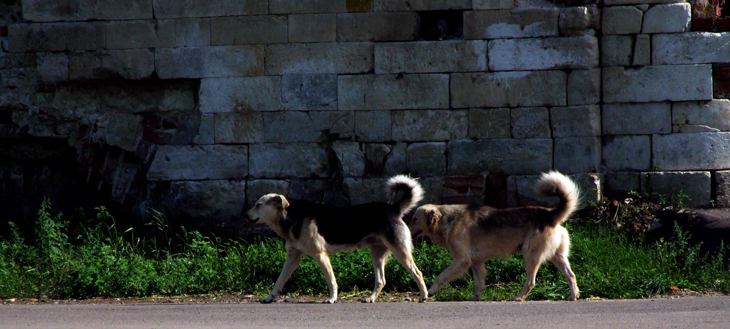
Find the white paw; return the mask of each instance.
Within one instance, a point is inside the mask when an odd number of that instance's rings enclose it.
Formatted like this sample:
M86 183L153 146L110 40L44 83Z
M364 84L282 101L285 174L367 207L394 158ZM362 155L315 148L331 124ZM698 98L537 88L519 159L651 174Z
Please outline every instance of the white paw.
M327 304L333 304L335 303L337 298L335 297L331 298L329 298L325 299L322 303Z
M374 303L376 298L374 298L371 296L361 299L361 302L366 303Z

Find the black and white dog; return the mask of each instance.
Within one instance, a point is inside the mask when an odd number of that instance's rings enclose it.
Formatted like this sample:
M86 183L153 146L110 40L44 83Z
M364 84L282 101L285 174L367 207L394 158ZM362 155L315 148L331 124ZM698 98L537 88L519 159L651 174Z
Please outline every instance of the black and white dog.
M260 222L266 224L285 240L287 255L283 269L269 296L263 299L264 303L272 302L281 292L285 283L299 264L304 253L313 257L320 266L329 287L329 296L323 303L333 303L337 300L338 288L328 255L342 251L370 247L375 276L375 284L371 295L362 302L374 302L385 284L384 270L387 258L391 252L408 270L416 281L421 294L420 301L425 301L429 296L421 273L415 264L411 253L412 245L410 231L402 219L404 214L417 205L423 196L423 190L418 182L406 176L397 175L387 181L386 192L391 203L375 202L347 207L338 207L297 200L289 200L285 196L273 193L262 196L245 215L246 220L253 223ZM393 202L399 190L403 192L403 196L398 202Z

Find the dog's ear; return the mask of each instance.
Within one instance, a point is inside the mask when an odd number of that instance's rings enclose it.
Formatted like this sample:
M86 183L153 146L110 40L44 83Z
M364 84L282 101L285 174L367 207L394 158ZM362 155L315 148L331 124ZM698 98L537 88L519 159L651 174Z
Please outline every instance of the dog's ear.
M426 211L426 221L428 226L430 227L437 223L440 219L441 218L441 214L439 210L437 209L430 209Z
M280 195L277 195L270 198L268 202L278 208L285 209L289 206L289 202L286 199L286 198Z

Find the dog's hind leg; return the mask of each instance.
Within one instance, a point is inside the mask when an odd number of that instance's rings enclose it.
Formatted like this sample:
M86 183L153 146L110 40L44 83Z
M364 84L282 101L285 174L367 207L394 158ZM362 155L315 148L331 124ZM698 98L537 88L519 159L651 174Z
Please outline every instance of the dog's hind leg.
M570 267L567 255L567 249L566 252L562 252L563 250L562 246L558 250L558 251L550 260L564 275L569 285L571 292L571 296L567 299L574 302L579 296L579 290L577 285L576 278Z
M375 285L373 289L372 294L368 297L364 298L362 301L367 303L371 303L375 302L379 294L386 283L384 271L388 255L390 254L388 248L382 245L371 245L371 257L373 265L375 277Z
M472 265L472 270L474 285L474 295L467 300L480 301L482 292L485 286L485 282L486 272L484 261L478 261Z
M299 250L292 247L287 247L287 254L284 266L269 296L261 300L262 303L270 303L281 293L284 286L286 282L297 267L300 263L303 253Z
M417 267L413 259L411 252L412 247L411 244L410 232L405 224L399 220L396 229L395 238L383 241L388 248L399 262L409 271L419 288L421 295L418 302L424 302L429 296L421 271Z
M329 297L322 302L330 304L333 303L337 300L338 292L338 288L333 270L332 269L329 257L325 252L312 256L319 265L327 282L329 290Z
M523 300L529 293L535 285L535 280L537 272L541 263L541 258L540 260L539 254L535 255L528 252L524 254L524 258L526 270L527 274L526 281L522 289L517 295L509 299L512 301Z

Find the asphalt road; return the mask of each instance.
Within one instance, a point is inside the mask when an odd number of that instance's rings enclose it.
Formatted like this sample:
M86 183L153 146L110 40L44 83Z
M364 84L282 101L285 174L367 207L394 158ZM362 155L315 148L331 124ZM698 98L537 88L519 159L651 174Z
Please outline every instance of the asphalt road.
M210 304L200 305L180 304L82 305L0 305L0 328L197 328L204 327L227 328L353 328L550 328L730 328L730 296L694 298L563 302L430 302L423 304L405 302L368 304L342 303L333 305L311 304Z

